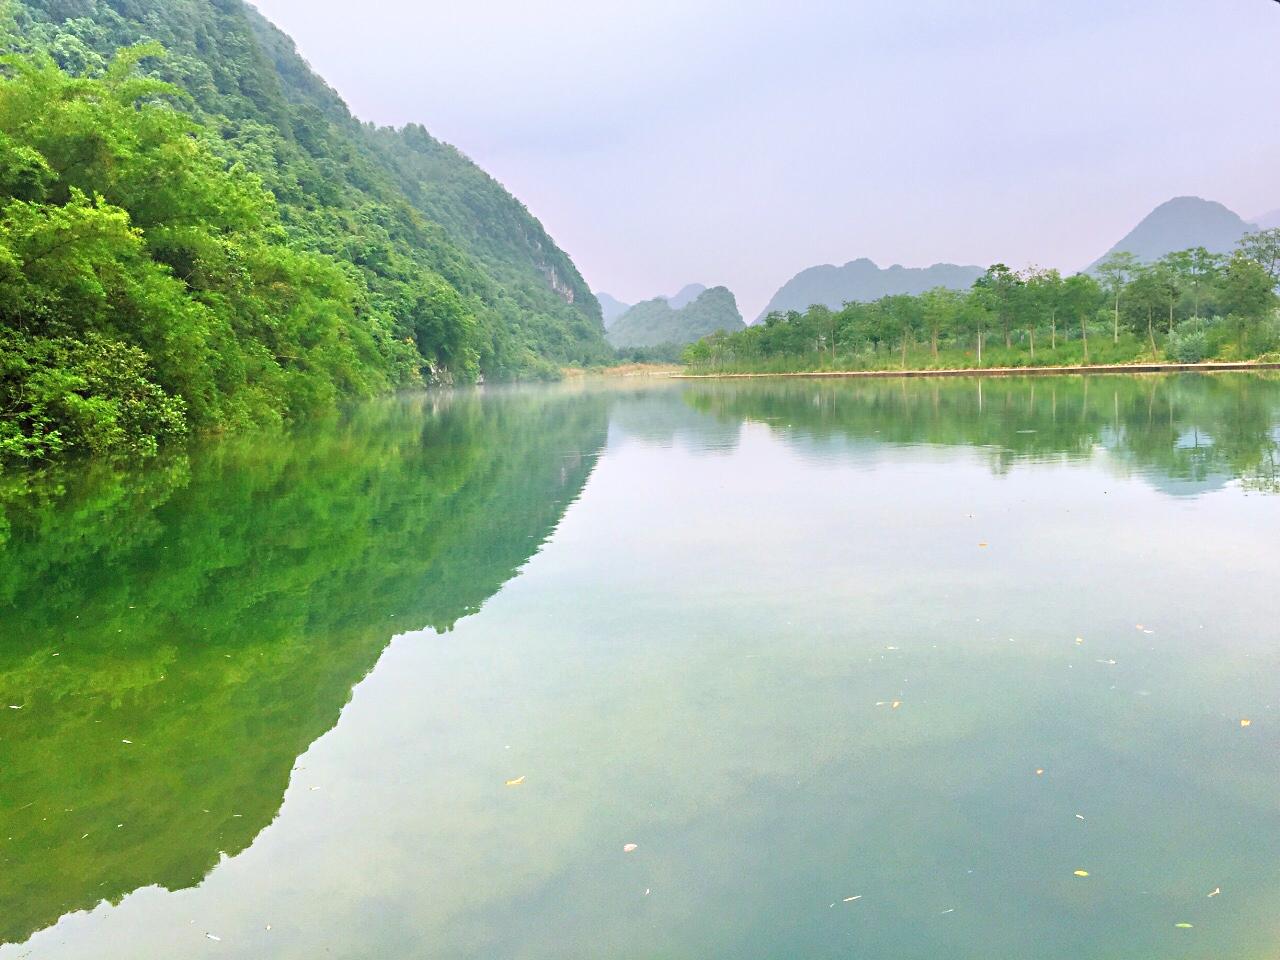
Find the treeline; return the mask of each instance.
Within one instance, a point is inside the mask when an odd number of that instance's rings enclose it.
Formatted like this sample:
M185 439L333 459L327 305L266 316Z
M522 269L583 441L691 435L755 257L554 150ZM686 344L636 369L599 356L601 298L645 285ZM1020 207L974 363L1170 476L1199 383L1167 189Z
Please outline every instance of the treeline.
M598 305L575 268L523 206L467 159L414 126L397 132L362 125L297 55L290 41L239 0L221 2L0 0L0 221L0 463L44 461L75 452L147 454L167 439L198 430L227 430L289 422L353 398L425 383L556 376L560 365L608 362Z
M871 303L849 303L837 311L817 304L805 312L773 313L761 323L731 335L712 335L685 349L684 361L694 367L725 371L769 371L827 369L951 368L1119 363L1168 359L1182 363L1260 358L1280 351L1276 288L1280 278L1280 229L1247 235L1232 255L1218 255L1201 248L1173 253L1154 263L1140 263L1132 254L1113 254L1093 272L1064 277L1056 270L1029 269L1017 272L1002 264L993 265L966 291L938 288L919 295L888 296Z

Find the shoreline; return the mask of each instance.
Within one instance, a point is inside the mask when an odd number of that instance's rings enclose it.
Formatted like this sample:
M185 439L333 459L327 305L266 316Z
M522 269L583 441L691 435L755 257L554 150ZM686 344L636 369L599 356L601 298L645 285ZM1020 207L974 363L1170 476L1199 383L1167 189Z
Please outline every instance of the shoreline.
M693 380L714 379L799 378L942 378L1139 374L1153 374L1179 372L1240 372L1280 370L1280 362L1240 362L1178 363L1167 362L1155 363L1037 367L1007 367L883 370L767 372L763 373L710 373L704 374L674 373L669 375L671 379Z

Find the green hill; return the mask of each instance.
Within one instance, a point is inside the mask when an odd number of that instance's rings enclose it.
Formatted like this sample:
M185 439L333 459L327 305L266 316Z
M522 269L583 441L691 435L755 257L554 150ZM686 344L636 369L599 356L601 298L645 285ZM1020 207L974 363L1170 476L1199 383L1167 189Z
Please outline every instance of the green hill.
M598 303L571 261L523 205L459 152L415 126L393 131L362 124L298 55L291 41L241 0L14 0L0 6L0 48L21 55L0 80L0 405L11 413L0 424L0 459L46 459L75 450L141 450L187 430L278 423L342 400L420 383L552 375L560 365L609 360Z
M718 331L733 332L745 326L734 296L726 287L716 287L702 292L684 306L677 309L666 298L657 298L634 306L612 324L608 332L609 342L619 348L642 348L688 344Z

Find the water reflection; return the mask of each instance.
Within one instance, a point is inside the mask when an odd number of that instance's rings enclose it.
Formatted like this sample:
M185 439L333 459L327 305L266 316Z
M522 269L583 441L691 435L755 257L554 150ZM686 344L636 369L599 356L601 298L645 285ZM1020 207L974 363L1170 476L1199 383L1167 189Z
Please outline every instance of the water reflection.
M290 439L224 441L133 474L87 469L9 502L0 566L0 938L43 957L192 955L215 947L224 956L634 956L845 956L853 943L869 958L1031 956L1040 937L1078 958L1200 956L1172 922L1216 923L1220 955L1262 957L1278 938L1257 921L1275 899L1274 602L1273 502L1236 496L1172 501L1234 486L1275 492L1280 380L1261 376L1034 380L696 383L463 394L380 404ZM219 917L239 941L181 940L192 917ZM835 912L828 902L862 892L877 905L864 915ZM1230 882L1228 920L1203 894ZM624 860L620 843L640 839L644 855ZM1101 881L1081 887L1071 872L1084 865Z
M4 837L0 941L18 942L67 913L154 883L174 891L198 882L220 858L241 852L277 813L296 758L336 721L354 683L368 672L393 634L430 626L441 632L477 609L530 558L580 491L606 438L606 407L596 399L519 394L494 399L460 396L372 406L341 427L319 427L296 438L226 442L132 475L100 470L9 504L9 540L0 551L0 837Z
M1280 378L1273 374L1232 376L1186 376L901 380L760 380L697 384L686 393L689 404L726 425L750 421L766 424L793 447L827 456L860 443L865 452L886 444L975 448L999 474L1025 462L1082 461L1105 456L1120 471L1141 474L1157 487L1172 494L1195 495L1238 479L1247 490L1280 492Z

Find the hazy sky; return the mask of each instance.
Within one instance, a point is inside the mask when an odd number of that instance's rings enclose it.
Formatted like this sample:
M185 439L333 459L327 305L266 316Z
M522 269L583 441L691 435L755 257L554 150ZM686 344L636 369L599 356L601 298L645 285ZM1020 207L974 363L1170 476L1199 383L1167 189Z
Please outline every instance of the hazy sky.
M577 263L591 285L629 301L672 292L689 281L731 286L750 319L782 283L803 267L867 256L882 264L1029 262L1077 270L1103 252L1157 204L1180 194L1218 199L1248 218L1280 207L1280 5L1272 0L653 0L635 4L596 0L255 0L260 9L296 39L302 52L363 119L398 125L415 120L464 151L521 198Z

